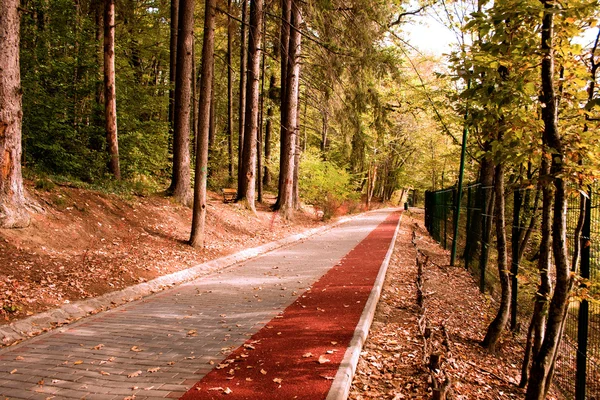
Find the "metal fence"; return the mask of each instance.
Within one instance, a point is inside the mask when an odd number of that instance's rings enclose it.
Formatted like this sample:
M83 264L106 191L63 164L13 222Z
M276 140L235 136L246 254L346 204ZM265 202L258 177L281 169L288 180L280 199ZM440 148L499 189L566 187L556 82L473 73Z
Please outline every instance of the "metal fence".
M582 400L600 399L600 289L600 185L594 185L587 193L588 205L582 235L584 244L578 271L582 279L575 291L577 295L572 297L555 370L554 383L567 397ZM454 219L458 217L456 256L478 279L481 292L486 291L495 297L500 295L499 279L495 261L496 257L493 210L493 187L486 187L477 183L464 186L460 210L456 210L458 194L456 187L435 191L427 191L425 195L425 224L432 237L449 250L454 242ZM506 226L507 240L513 245L509 251L513 294L510 326L524 340L533 307L533 300L538 282L537 260L540 236L539 219L542 204L534 188L514 190L506 196ZM573 237L580 213L580 202L587 198L575 190L570 194L567 215L569 252L573 252ZM523 246L525 236L528 236L527 246ZM523 254L519 261L519 253Z

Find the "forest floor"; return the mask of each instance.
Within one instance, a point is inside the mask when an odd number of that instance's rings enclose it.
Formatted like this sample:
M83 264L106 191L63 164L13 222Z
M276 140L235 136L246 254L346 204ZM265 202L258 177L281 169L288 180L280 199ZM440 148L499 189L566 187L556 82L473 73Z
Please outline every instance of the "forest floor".
M276 197L267 195L263 204L257 204L257 214L253 215L239 204L233 203L224 204L221 194L209 192L207 220L207 237L204 249L194 249L186 243L190 236L192 209L175 204L171 199L158 196L139 197L135 196L124 197L62 185L55 186L49 190L37 189L28 181L27 186L28 193L45 211L33 215L31 225L23 229L0 229L0 323L7 323L78 300L98 296L164 275L185 269L200 263L279 239L294 233L324 224L315 213L299 211L292 222L286 222L268 208Z
M349 398L353 400L376 399L431 399L433 378L438 382L444 382L446 376L452 381L447 399L508 399L524 397L524 390L517 387L519 381L523 347L510 333L505 334L495 355L480 347L488 325L495 316L496 304L489 297L479 292L477 283L470 273L460 266L454 267L449 266L450 252L445 250L429 236L423 224L423 210L414 209L404 213L398 237L376 313L355 374ZM417 279L418 269L416 261L418 251L430 258L423 268L423 309L417 305ZM431 353L441 354L440 368L432 372L428 366ZM428 327L431 332L429 339L424 341L423 326ZM556 400L562 398L555 390L546 398Z

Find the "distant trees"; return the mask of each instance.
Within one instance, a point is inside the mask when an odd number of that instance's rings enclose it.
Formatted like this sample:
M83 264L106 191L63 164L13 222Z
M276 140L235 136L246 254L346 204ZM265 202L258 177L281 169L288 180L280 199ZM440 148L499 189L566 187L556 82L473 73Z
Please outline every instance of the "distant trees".
M0 161L0 228L14 228L28 226L30 219L26 206L21 169L21 146L22 104L19 53L20 31L19 0L1 0L0 5Z

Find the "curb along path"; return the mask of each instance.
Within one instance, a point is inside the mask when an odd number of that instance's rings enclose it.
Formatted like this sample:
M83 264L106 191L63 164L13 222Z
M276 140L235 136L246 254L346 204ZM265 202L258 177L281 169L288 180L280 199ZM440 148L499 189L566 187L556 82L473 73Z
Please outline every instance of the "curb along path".
M0 351L0 397L12 399L82 398L97 399L221 398L231 391L227 397L252 399L283 398L324 399L338 369L391 241L400 215L387 209L363 215L345 224L303 241L169 290L88 318L64 328Z

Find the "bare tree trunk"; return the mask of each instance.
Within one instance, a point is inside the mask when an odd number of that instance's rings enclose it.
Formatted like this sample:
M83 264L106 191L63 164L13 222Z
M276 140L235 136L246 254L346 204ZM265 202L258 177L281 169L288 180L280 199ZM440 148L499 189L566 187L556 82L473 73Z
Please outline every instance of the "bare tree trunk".
M542 0L545 9L542 22L541 45L543 57L541 67L542 92L541 101L546 106L542 108L542 118L544 122L543 142L545 150L550 149L552 153L551 172L555 189L552 223L552 246L556 277L554 293L550 302L544 337L540 350L534 358L530 372L530 379L526 394L526 400L541 400L546 397L552 378L552 373L558 347L561 339L572 283L566 246L566 210L567 206L566 189L566 184L562 176L564 152L562 140L558 130L558 121L555 90L554 85L554 51L553 47L555 2L547 0Z
M114 0L105 0L104 19L104 71L105 105L105 127L109 158L109 170L117 180L121 178L119 160L117 128L116 88L115 75L115 4Z
M180 0L178 23L177 63L175 89L174 139L173 148L173 166L172 181L169 190L177 202L186 205L190 205L192 201L192 195L190 181L190 128L191 94L192 52L194 16L194 0Z
M247 68L248 78L246 86L246 103L244 137L241 178L241 191L237 193L239 200L244 200L248 209L255 212L255 200L257 148L256 144L258 131L259 92L262 33L263 5L265 0L252 0L250 10L250 26L249 35L248 66Z
M199 128L198 126L199 138L197 148L195 175L194 200L192 226L190 241L190 245L194 247L203 247L205 236L204 232L206 215L206 204L207 196L206 192L209 142L209 128L211 117L211 109L213 101L214 47L215 14L216 0L205 0L205 14L202 59L202 69L200 87L200 96L198 113L199 119Z
M22 140L21 132L22 124L22 102L19 53L20 29L19 0L0 0L0 7L0 165L0 228L16 228L28 226L30 222L30 217L27 210L21 170Z
M288 63L286 69L285 99L282 99L282 105L285 105L285 111L282 110L282 115L285 114L285 126L282 126L282 134L286 135L286 147L280 160L280 182L279 193L280 201L279 205L282 218L288 219L292 217L294 196L293 187L294 175L294 166L298 128L298 112L299 78L300 66L299 62L301 38L299 28L301 21L301 14L300 5L296 1L292 0L291 11L288 51Z
M270 170L271 152L271 134L272 126L273 108L270 102L267 109L267 120L265 125L264 148L264 159L265 161L263 177L263 185L268 187L271 183L271 174ZM269 88L269 94L274 90L275 82L275 76L271 74Z
M258 202L262 204L263 198L263 187L262 172L263 164L262 160L263 146L263 130L264 108L264 98L265 76L265 53L263 50L261 60L261 74L260 78L261 82L260 84L259 117L257 140L257 167L256 184L257 188ZM266 34L266 18L263 18L263 34Z
M283 192L287 177L286 177L288 166L284 165L288 162L287 158L290 150L290 146L288 142L289 134L286 129L288 125L287 120L287 113L288 107L286 103L287 99L287 74L289 54L290 31L290 27L292 0L281 0L280 4L281 10L280 39L280 69L281 77L280 106L280 171L278 181L278 196L275 204L273 208L277 211L281 206L283 196Z
M169 91L169 99L168 120L170 125L170 129L173 130L175 95L176 66L177 64L178 22L179 12L179 0L171 0L171 13L170 36L170 58L169 81L170 86Z
M227 128L228 150L228 164L229 178L232 179L234 174L233 169L233 93L233 81L232 58L233 23L231 17L228 17L227 34L227 53L226 57L227 67ZM228 13L232 15L232 0L228 0Z
M522 368L521 380L518 386L523 387L527 386L529 379L529 372L531 355L535 358L541 348L541 344L544 336L544 329L545 317L547 313L548 300L552 289L549 273L551 265L551 215L553 191L551 186L550 167L549 163L545 156L542 156L539 187L541 187L542 193L541 239L539 252L538 267L540 282L535 297L534 309L528 331L527 339Z
M240 71L239 94L239 101L238 134L238 181L237 200L242 199L243 182L244 178L242 174L242 166L245 126L246 93L247 77L247 46L247 41L248 27L246 23L247 17L247 12L248 0L241 0L242 6L241 16L240 51Z
M498 263L498 272L502 291L501 300L497 314L495 318L489 326L485 337L481 345L493 352L494 352L497 344L506 325L510 314L511 292L509 269L507 258L507 247L505 227L505 206L504 183L504 166L500 163L495 168L495 208Z

